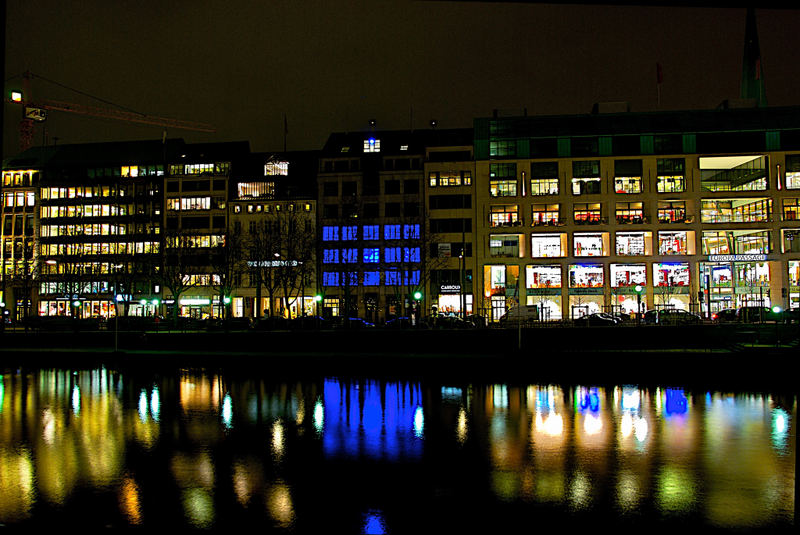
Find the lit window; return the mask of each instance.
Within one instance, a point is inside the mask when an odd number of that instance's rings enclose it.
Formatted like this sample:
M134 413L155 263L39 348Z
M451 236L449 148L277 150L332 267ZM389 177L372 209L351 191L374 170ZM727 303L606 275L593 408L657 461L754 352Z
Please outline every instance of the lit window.
M420 235L420 225L418 224L403 225L403 239L419 239Z
M323 252L323 263L328 264L339 263L339 249L324 249Z
M366 153L375 153L380 152L380 139L370 138L365 140L364 139L363 151Z
M380 226L378 225L367 225L363 227L363 240L380 240L380 230L379 232Z
M400 224L394 224L392 225L384 225L384 240L395 240L400 239Z
M364 286L380 286L380 271L365 271L364 274Z
M339 241L339 226L323 226L323 241Z
M376 263L380 262L380 252L379 248L364 248L363 253L364 263Z

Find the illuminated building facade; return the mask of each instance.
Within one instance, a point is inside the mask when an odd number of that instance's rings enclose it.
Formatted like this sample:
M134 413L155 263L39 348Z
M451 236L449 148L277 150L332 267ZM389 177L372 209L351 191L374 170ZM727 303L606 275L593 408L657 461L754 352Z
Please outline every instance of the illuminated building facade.
M10 240L4 232L4 259L9 275L17 274L15 288L25 292L12 298L13 314L18 320L27 315L66 315L82 317L114 315L115 302L123 304L131 314L143 314L141 301L151 302L156 292L153 286L153 267L161 246L162 183L164 172L164 145L157 142L132 142L34 148L8 161L4 165L4 207L14 212L14 224L9 226Z
M474 295L472 281L476 269L474 247L475 218L474 189L475 164L472 154L471 128L451 135L453 146L433 146L427 148L424 166L424 183L427 232L430 237L429 268L430 275L426 294L431 312L462 317L473 314Z
M0 289L0 313L9 316L13 310L16 319L24 317L26 309L29 313L33 303L32 299L35 283L36 250L35 243L37 187L40 175L39 171L31 169L16 169L2 172L2 226L0 232L1 261L0 274L2 285Z
M268 316L290 317L311 316L317 314L316 253L316 176L318 161L316 151L273 154L253 154L248 170L236 179L231 189L230 216L230 245L240 250L239 258L242 266L232 293L232 311L234 316L257 318Z
M163 284L164 300L168 313L177 305L178 315L199 318L222 317L230 302L230 296L238 270L237 259L229 255L225 247L228 222L229 183L236 168L250 157L248 142L229 143L201 144L185 145L169 164L164 196L165 208L164 240L165 250L162 256L160 280Z
M424 292L439 261L438 246L428 225L425 205L427 152L434 147L469 145L469 130L432 130L422 131L381 131L331 134L322 152L318 177L318 219L320 287L323 313L328 316L359 316L371 321L381 321L396 317L426 314L426 303L430 302ZM432 248L437 248L437 255L431 255Z
M712 111L634 113L629 112L573 116L484 118L475 120L476 200L479 216L477 239L482 269L477 278L482 289L479 307L494 321L516 302L539 306L545 319L568 319L599 311L637 311L637 286L642 286L642 308L680 308L706 316L721 309L752 305L800 307L800 258L798 206L800 187L800 108L761 108L728 106Z

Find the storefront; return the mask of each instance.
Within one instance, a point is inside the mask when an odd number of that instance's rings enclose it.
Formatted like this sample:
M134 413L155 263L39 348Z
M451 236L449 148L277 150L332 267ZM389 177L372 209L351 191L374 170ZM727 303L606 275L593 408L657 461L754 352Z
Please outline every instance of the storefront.
M646 307L645 302L636 291L637 286L645 288L647 279L646 275L647 269L646 264L610 264L610 271L612 302L610 306L613 312L621 312L629 314L637 313L640 302L642 309ZM643 311L638 310L640 314Z
M498 321L510 306L516 302L518 285L519 271L519 266L515 265L486 265L484 268L484 296L488 302L490 309L490 317L491 321Z
M708 255L708 261L699 263L699 284L703 300L701 309L706 316L726 308L738 308L744 306L771 306L770 292L771 270L765 254L729 254L727 255Z
M689 310L691 301L690 278L690 271L688 261L678 263L653 263L653 285L656 309L663 308Z
M468 316L473 313L473 297L471 293L462 292L462 287L458 284L441 284L438 289L439 291L438 297L434 302L436 309L436 313L461 316L464 310Z
M604 272L602 264L571 264L569 268L569 313L572 320L586 315L601 312L605 304L604 293Z
M800 308L800 260L790 260L788 263L788 301L787 306L790 308Z
M527 265L526 270L526 304L539 307L540 318L545 321L562 319L562 269L560 265Z

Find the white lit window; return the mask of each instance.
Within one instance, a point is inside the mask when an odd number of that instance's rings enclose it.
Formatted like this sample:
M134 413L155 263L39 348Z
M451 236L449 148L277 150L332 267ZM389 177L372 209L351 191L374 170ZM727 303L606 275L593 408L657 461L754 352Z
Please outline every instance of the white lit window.
M363 149L365 153L373 153L380 152L380 140L375 138L364 139Z

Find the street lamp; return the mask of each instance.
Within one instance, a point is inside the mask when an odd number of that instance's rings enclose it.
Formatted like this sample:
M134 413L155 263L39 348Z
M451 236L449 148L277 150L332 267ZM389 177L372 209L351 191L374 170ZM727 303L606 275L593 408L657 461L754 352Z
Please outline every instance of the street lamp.
M641 314L642 316L641 307L641 299L643 288L640 284L637 284L634 289L637 295L637 325L641 324Z

